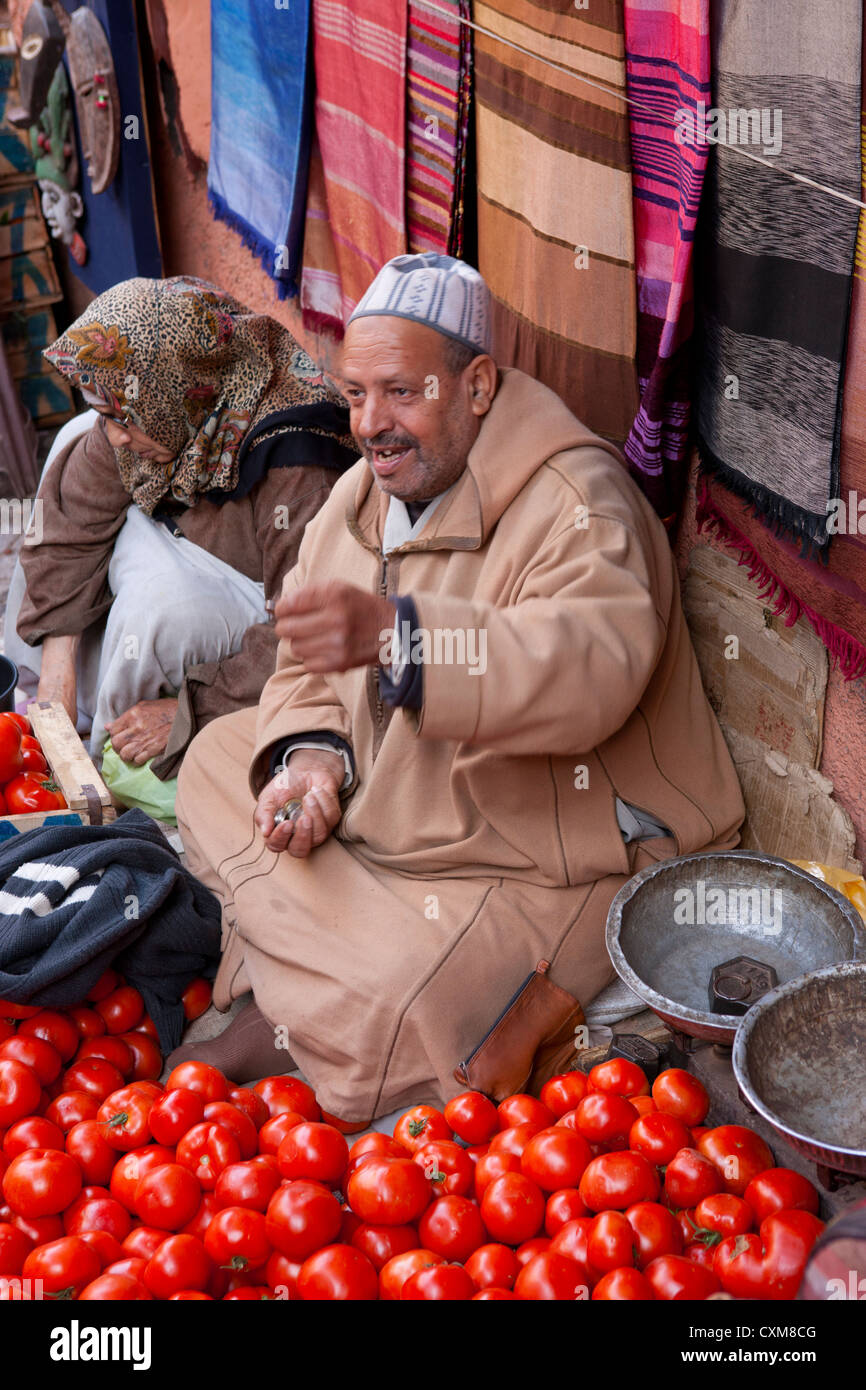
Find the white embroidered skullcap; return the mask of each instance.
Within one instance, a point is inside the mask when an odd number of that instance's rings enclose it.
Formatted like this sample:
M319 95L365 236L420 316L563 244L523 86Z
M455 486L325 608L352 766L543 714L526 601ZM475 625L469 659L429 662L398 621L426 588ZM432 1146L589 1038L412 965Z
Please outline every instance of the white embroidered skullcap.
M425 324L481 354L490 352L490 293L486 282L477 270L465 262L446 255L431 252L396 256L383 266L347 321L369 316L397 316Z

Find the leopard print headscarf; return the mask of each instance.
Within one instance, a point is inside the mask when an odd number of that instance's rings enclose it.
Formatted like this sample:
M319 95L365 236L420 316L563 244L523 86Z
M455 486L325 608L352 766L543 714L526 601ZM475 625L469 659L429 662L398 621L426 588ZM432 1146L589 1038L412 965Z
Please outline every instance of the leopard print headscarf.
M149 515L167 497L190 507L209 489L234 490L239 478L238 450L247 432L274 412L302 405L345 405L343 399L288 331L267 316L256 314L213 285L191 276L162 279L136 278L124 281L95 298L85 311L44 353L53 366L75 385L100 398L175 456L168 465L145 459L129 449L115 449L121 480L135 502ZM333 426L318 428L310 421L297 427L309 433L327 434L353 449L346 413L346 433L334 437Z

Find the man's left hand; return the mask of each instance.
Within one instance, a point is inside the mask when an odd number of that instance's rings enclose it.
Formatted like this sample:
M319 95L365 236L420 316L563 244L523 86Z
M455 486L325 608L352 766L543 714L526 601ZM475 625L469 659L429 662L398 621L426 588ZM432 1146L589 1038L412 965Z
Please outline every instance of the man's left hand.
M177 698L165 698L156 700L139 702L116 719L106 724L106 730L110 737L113 749L124 761L140 765L164 752L178 706Z
M329 673L378 664L383 643L382 633L391 633L397 610L391 601L346 583L331 582L323 585L308 585L280 598L275 605L275 629L277 636L290 642L293 654L310 672Z

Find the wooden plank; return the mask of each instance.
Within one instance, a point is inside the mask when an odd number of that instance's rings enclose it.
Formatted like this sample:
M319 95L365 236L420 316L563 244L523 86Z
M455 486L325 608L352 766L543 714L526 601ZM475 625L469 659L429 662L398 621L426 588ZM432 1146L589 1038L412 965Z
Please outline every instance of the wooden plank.
M99 804L102 818L106 822L116 818L116 812L107 788L99 775L65 709L60 703L39 701L28 706L28 713L35 736L42 746L53 775L71 809L81 813L85 823L96 819L93 808Z

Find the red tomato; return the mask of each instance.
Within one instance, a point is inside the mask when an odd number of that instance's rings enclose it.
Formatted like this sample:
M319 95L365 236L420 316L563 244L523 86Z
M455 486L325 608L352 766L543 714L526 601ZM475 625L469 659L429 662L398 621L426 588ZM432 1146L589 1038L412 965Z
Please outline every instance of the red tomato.
M752 1179L746 1188L744 1196L758 1223L762 1222L766 1217L782 1210L806 1210L817 1216L819 1208L819 1194L814 1185L805 1177L793 1170L782 1167L770 1167Z
M664 1182L664 1195L668 1205L677 1209L694 1207L704 1198L722 1190L722 1180L714 1165L697 1150L690 1148L683 1148L675 1155L666 1168Z
M79 1297L84 1288L98 1277L101 1268L99 1256L87 1243L75 1236L67 1236L48 1242L31 1251L25 1259L22 1272L24 1278L42 1281L44 1293L51 1297Z
M591 1297L595 1301L650 1301L656 1299L652 1286L647 1278L635 1268L625 1267L607 1272L593 1289Z
M205 1104L204 1117L206 1122L219 1124L233 1135L237 1141L242 1159L250 1159L258 1153L258 1137L256 1128L249 1116L232 1104L227 1102L209 1102Z
M515 1256L520 1268L526 1265L536 1255L550 1248L552 1244L551 1238L539 1235L523 1242L515 1251Z
M491 1151L481 1157L475 1165L474 1190L476 1199L480 1202L487 1188L492 1181L508 1172L521 1172L521 1161L517 1155L508 1151Z
M22 1063L34 1071L43 1086L49 1085L58 1078L62 1065L61 1055L52 1044L39 1037L19 1033L0 1043L0 1058L10 1058Z
M370 1260L378 1273L393 1256L418 1248L418 1233L412 1225L396 1226L376 1226L361 1222L353 1231L349 1243L359 1250Z
M442 1255L446 1260L464 1263L471 1253L485 1242L486 1234L478 1206L467 1197L452 1195L437 1198L425 1210L418 1224L418 1235L422 1246Z
M192 1127L178 1142L176 1152L176 1162L194 1174L203 1191L214 1191L219 1176L227 1166L238 1162L241 1158L240 1147L234 1135L221 1124L205 1121Z
M111 1093L99 1107L97 1117L102 1137L113 1147L123 1153L144 1146L151 1137L149 1115L154 1105L154 1098L142 1091L138 1090L134 1084L130 1084Z
M221 1208L216 1198L216 1192L202 1192L201 1200L197 1209L190 1221L181 1228L182 1233L194 1235L203 1241L208 1227L213 1218ZM243 1203L232 1203L232 1205L243 1205Z
M176 1089L167 1092L156 1102L149 1114L149 1124L153 1137L160 1145L175 1145L195 1125L201 1123L204 1118L205 1104L204 1098L199 1092L182 1089Z
M2 714L0 718L10 721L17 726L22 736L22 743L25 738L34 743L39 747L38 741L32 735L32 726L28 718L16 711L9 711Z
M518 1245L538 1234L543 1222L545 1211L545 1198L540 1188L521 1172L507 1172L489 1183L484 1192L481 1202L481 1217L486 1228L493 1240L512 1245Z
M5 716L0 716L0 784L4 785L13 779L17 779L23 765L22 746L22 731L15 721Z
M700 1139L698 1145L699 1151L714 1164L721 1176L725 1190L742 1197L751 1180L774 1165L772 1152L762 1138L750 1128L737 1125L724 1125L708 1130Z
M468 1144L475 1145L486 1143L499 1129L499 1117L495 1106L489 1098L477 1091L466 1091L455 1097L446 1104L444 1112L445 1120L452 1131Z
M367 1129L371 1121L346 1121L331 1113L321 1110L321 1117L322 1121L330 1125L344 1135L351 1135Z
M86 1182L93 1184L104 1185L109 1182L117 1157L117 1151L105 1141L100 1133L98 1122L94 1120L80 1122L71 1127L65 1135L65 1149L76 1161L81 1169Z
M476 1287L466 1270L459 1265L443 1263L439 1265L420 1269L409 1277L403 1284L400 1299L408 1301L469 1301L474 1295Z
M174 1161L174 1150L160 1145L149 1145L136 1150L125 1153L118 1158L115 1150L115 1166L111 1174L109 1186L111 1194L129 1210L135 1211L135 1192L138 1184L145 1174L154 1168Z
M578 1131L588 1143L620 1148L627 1148L629 1132L638 1120L637 1112L628 1100L616 1094L602 1091L588 1093L577 1107L575 1118Z
M139 1280L121 1274L113 1273L106 1270L86 1287L79 1296L80 1301L150 1301L152 1296Z
M253 1089L265 1102L271 1117L286 1112L296 1112L309 1121L319 1121L322 1116L313 1091L307 1084L298 1079L286 1076L271 1076L258 1082ZM224 1099L220 1095L211 1099Z
M683 1252L684 1256L702 1267L712 1271L714 1266L715 1248L700 1241L685 1244Z
M182 1002L186 1021L190 1022L196 1019L206 1012L210 1005L212 996L212 987L209 981L201 977L197 977L191 981L182 994Z
M137 989L129 985L120 987L96 1003L96 1011L103 1020L109 1035L119 1035L128 1033L141 1019L144 1013L144 1000Z
M121 1072L109 1062L102 1058L91 1058L75 1061L66 1071L63 1078L63 1089L67 1091L80 1091L94 1095L100 1103L113 1093L123 1088L124 1078Z
M118 1034L118 1040L123 1042L130 1050L133 1060L131 1075L133 1081L156 1080L161 1073L163 1066L163 1059L158 1042L144 1032L135 1030Z
M473 1190L475 1170L472 1160L462 1146L450 1140L437 1140L424 1145L412 1155L414 1161L419 1164L437 1196L450 1194L464 1196Z
M130 1214L125 1207L103 1190L99 1195L86 1195L90 1193L97 1193L100 1189L86 1189L64 1212L63 1217L65 1233L72 1235L82 1235L86 1232L101 1230L113 1235L119 1243L129 1234L131 1226Z
M70 1062L79 1048L80 1037L74 1023L64 1014L53 1010L42 1010L24 1020L19 1027L18 1036L40 1038L51 1045L60 1055L63 1062Z
M349 1151L350 1162L354 1162L362 1156L392 1157L406 1158L410 1156L409 1151L388 1135L374 1131L361 1137L352 1144Z
M19 1275L26 1257L32 1247L32 1242L24 1232L7 1222L1 1222L0 1227L0 1275L5 1277Z
M22 772L3 785L3 792L9 814L13 815L37 812L44 812L67 808L67 804L56 782L39 773ZM19 749L19 755L23 765L23 758Z
M188 1061L179 1064L170 1073L165 1083L165 1091L170 1092L178 1089L191 1090L201 1094L205 1102L227 1100L229 1085L222 1072L208 1064L196 1061Z
M178 1163L169 1163L151 1169L140 1179L135 1191L135 1210L141 1221L145 1224L176 1232L194 1216L200 1202L201 1188L194 1175Z
M534 1122L525 1123L504 1129L499 1131L490 1142L488 1153L509 1152L520 1158L530 1139L541 1132L544 1127Z
M298 1298L297 1287L297 1278L303 1262L291 1260L280 1252L274 1251L269 1258L265 1267L265 1281L270 1289L282 1299L294 1300Z
M637 1111L640 1117L646 1114L656 1112L657 1108L651 1096L651 1094L646 1096L633 1096L629 1098L630 1102Z
M613 1058L591 1068L588 1079L590 1088L628 1098L635 1096L646 1096L650 1094L650 1085L642 1069L636 1064L626 1059Z
M141 1259L144 1266L164 1241L169 1238L169 1233L165 1230L147 1226L141 1225L134 1227L122 1243L122 1249L128 1257Z
M204 1236L204 1249L215 1265L243 1271L258 1269L267 1263L272 1247L268 1235L266 1218L261 1212L238 1206L222 1208L213 1218Z
M632 1229L634 1249L634 1262L641 1271L652 1261L662 1255L682 1253L683 1238L676 1218L666 1206L651 1202L640 1202L626 1208L625 1215Z
M260 1130L269 1118L268 1108L262 1097L257 1095L253 1090L245 1087L232 1087L228 1094L228 1101L247 1114L254 1124L257 1130Z
M517 1297L512 1290L496 1288L486 1288L473 1295L472 1301L514 1301Z
M88 1001L93 1002L103 999L115 990L121 984L121 977L113 970L109 968L102 974L88 993L86 997Z
M597 1212L606 1209L624 1210L638 1202L654 1202L659 1198L660 1187L655 1168L641 1155L625 1151L617 1151L594 1158L583 1174L579 1186L580 1195L590 1210Z
M56 1149L63 1152L66 1148L65 1138L59 1127L44 1117L36 1116L28 1116L17 1121L7 1130L3 1138L3 1152L9 1160L28 1149Z
M580 1134L563 1128L552 1127L541 1131L531 1138L521 1154L521 1171L546 1193L577 1186L592 1157L589 1145Z
M697 1232L693 1234L692 1240L701 1240L706 1246L716 1246L723 1236L744 1234L752 1229L754 1222L753 1210L746 1201L732 1194L720 1193L707 1196L697 1204L694 1216Z
M542 1300L571 1301L589 1297L589 1289L584 1280L582 1268L576 1262L551 1249L535 1256L521 1269L514 1286L514 1292L520 1300Z
M74 1023L82 1040L84 1041L106 1035L105 1024L101 1017L92 1009L83 1005L68 1010L68 1016ZM76 1060L81 1060L81 1053L80 1048Z
M76 1062L92 1059L100 1059L110 1063L127 1079L131 1076L134 1060L132 1051L121 1038L105 1035L89 1038L82 1043L77 1054Z
M55 1098L45 1110L45 1117L55 1123L64 1133L68 1133L72 1128L82 1122L95 1120L99 1110L99 1103L94 1096L78 1091L61 1094Z
M684 1256L671 1254L662 1256L652 1261L646 1268L644 1273L657 1299L665 1301L693 1301L707 1299L712 1293L721 1292L720 1280L714 1273Z
M39 749L28 746L24 746L22 741L21 755L22 759L21 771L47 781L49 770L47 761Z
M656 1079L652 1087L652 1097L659 1111L670 1114L681 1120L686 1126L701 1125L709 1109L709 1097L701 1081L683 1069L674 1068L663 1071Z
M590 1265L600 1273L606 1273L635 1263L634 1236L632 1226L625 1215L618 1211L605 1211L595 1217L588 1236L587 1249Z
M258 1132L258 1146L260 1154L277 1154L281 1142L294 1126L305 1122L304 1116L297 1112L289 1112L280 1113L265 1121Z
M3 1177L2 1188L5 1199L13 1211L29 1219L52 1215L62 1212L75 1198L81 1190L81 1171L74 1159L64 1152L52 1149L30 1149L13 1159Z
M452 1130L443 1113L431 1106L419 1105L408 1109L398 1121L394 1129L394 1139L412 1154L432 1140L452 1138Z
M500 1129L505 1129L532 1122L540 1127L547 1127L554 1124L556 1117L546 1104L532 1096L524 1093L518 1093L508 1097L498 1105L499 1125Z
M292 1260L303 1260L314 1251L334 1241L338 1235L342 1221L342 1213L337 1199L319 1183L299 1180L281 1187L275 1192L269 1204L266 1215L267 1236L272 1246Z
M344 1244L332 1244L314 1252L304 1261L297 1277L297 1292L303 1301L375 1301L378 1297L378 1277L374 1264L357 1248Z
M410 1159L387 1157L375 1157L366 1162L349 1177L346 1190L349 1204L353 1212L365 1223L380 1225L400 1225L413 1224L429 1204L433 1194L431 1186L420 1167Z
M90 1230L75 1233L96 1252L103 1268L124 1258L124 1250L114 1235L107 1231L101 1230Z
M184 1290L171 1295L168 1301L214 1301L210 1294L194 1290Z
M578 1188L562 1188L551 1194L547 1201L545 1216L545 1231L552 1238L568 1222L580 1216L589 1215L589 1210L581 1197Z
M476 1248L465 1262L465 1268L478 1289L494 1288L511 1289L522 1266L513 1251L506 1245L498 1243L489 1243Z
M0 1000L0 1016L7 1019L25 1019L36 1015L41 1011L40 1007L32 1005L16 1004L6 1000Z
M247 1160L229 1165L219 1174L214 1191L217 1205L220 1209L231 1206L246 1207L264 1213L271 1199L280 1184L280 1175L276 1168L259 1161Z
M345 1138L331 1126L315 1122L306 1122L292 1128L280 1144L277 1155L278 1166L283 1177L291 1179L302 1178L319 1180L327 1185L338 1185L348 1163L349 1151Z
M28 1238L33 1246L37 1247L63 1237L63 1226L61 1218L57 1215L29 1218L11 1213L11 1224L23 1232ZM6 1210L9 1214L12 1210L7 1207Z
M716 1251L713 1268L725 1291L738 1298L790 1301L794 1299L801 1282L810 1251L824 1228L824 1223L810 1212L796 1210L774 1213L761 1222L759 1234L747 1234L725 1238Z
M540 1097L541 1101L558 1119L577 1107L588 1091L588 1080L584 1073L576 1070L557 1075L548 1080L542 1088Z
M643 1155L650 1162L659 1167L665 1167L680 1150L691 1147L690 1129L675 1117L660 1111L655 1111L637 1119L629 1131L628 1144L630 1149Z

